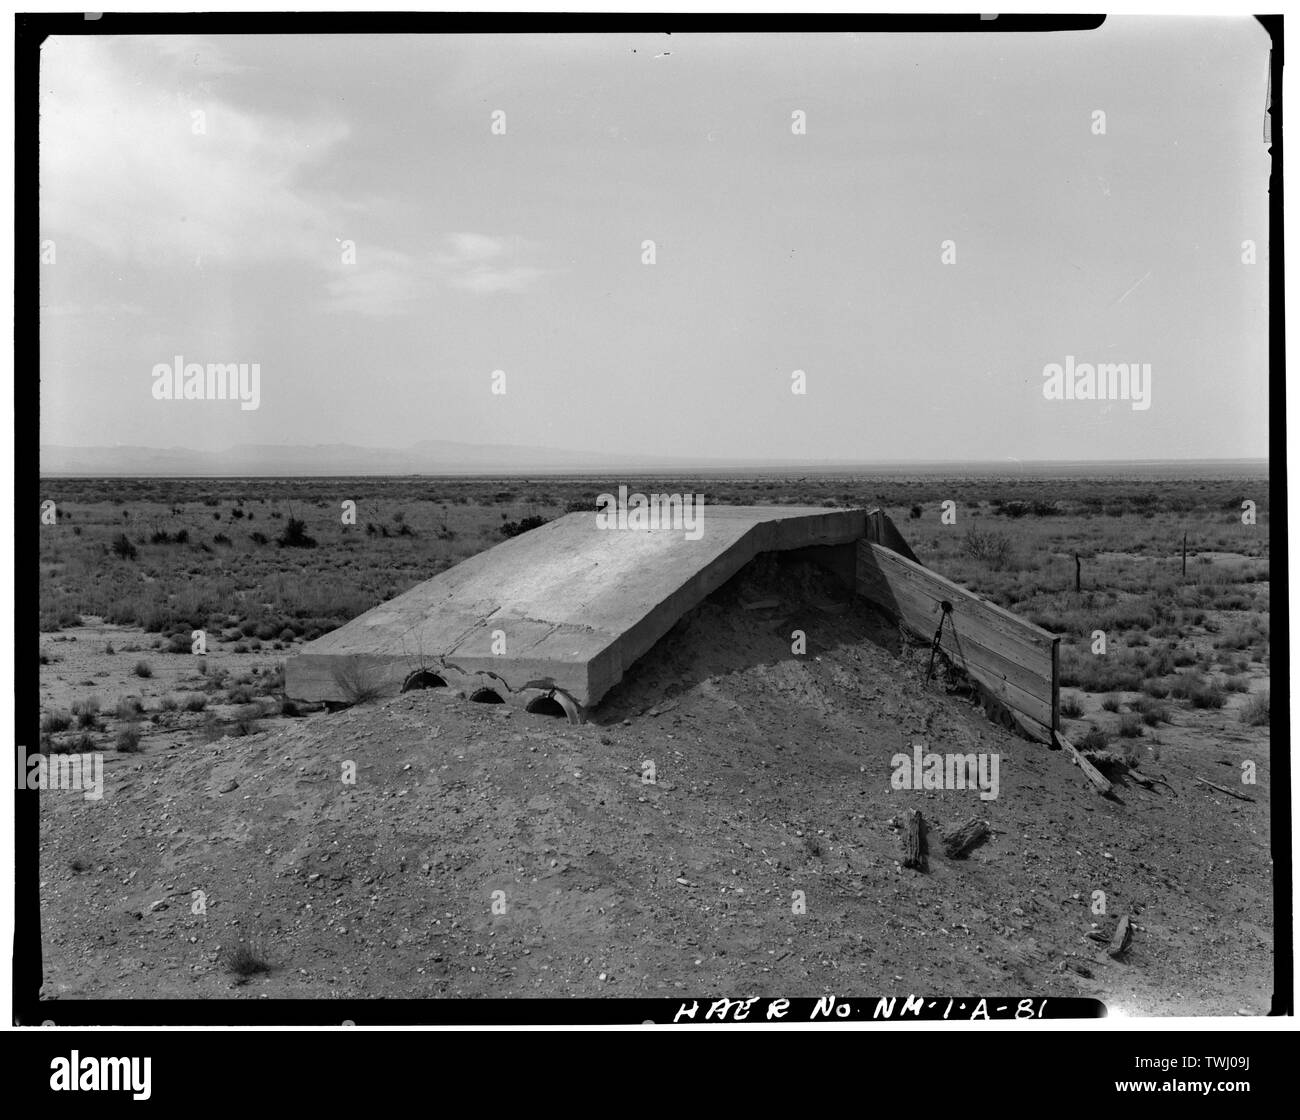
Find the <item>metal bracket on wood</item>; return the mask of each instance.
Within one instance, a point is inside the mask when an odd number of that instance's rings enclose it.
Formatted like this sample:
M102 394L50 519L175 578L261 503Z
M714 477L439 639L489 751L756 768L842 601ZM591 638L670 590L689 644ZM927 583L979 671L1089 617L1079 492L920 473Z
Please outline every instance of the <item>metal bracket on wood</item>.
M944 600L941 604L941 615L939 625L935 633L931 646L929 664L925 681L930 682L933 673L935 657L940 647L944 622L953 610L951 602Z

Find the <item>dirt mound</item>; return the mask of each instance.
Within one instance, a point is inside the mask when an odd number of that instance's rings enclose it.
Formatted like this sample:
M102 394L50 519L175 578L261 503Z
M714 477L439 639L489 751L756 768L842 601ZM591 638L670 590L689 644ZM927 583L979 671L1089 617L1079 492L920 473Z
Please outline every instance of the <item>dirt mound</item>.
M102 801L62 792L42 794L43 929L48 997L362 997L984 993L1098 996L1132 1012L1198 1014L1266 1011L1271 987L1268 856L1266 759L1252 804L1195 788L1191 775L1213 773L1214 748L1164 759L1160 767L1179 795L1120 786L1118 802L1101 799L1062 754L1008 735L967 700L925 680L926 650L901 645L897 630L813 567L764 557L708 599L632 669L585 726L421 690L370 706L271 724L260 734L107 757ZM924 751L998 757L998 797L984 800L977 789L895 789L894 757ZM933 836L927 872L902 868L904 815L920 808ZM945 858L938 837L973 817L989 821L991 836L962 859ZM1129 954L1113 961L1098 940L1127 912L1136 926ZM270 971L234 976L222 951L242 940L262 956Z

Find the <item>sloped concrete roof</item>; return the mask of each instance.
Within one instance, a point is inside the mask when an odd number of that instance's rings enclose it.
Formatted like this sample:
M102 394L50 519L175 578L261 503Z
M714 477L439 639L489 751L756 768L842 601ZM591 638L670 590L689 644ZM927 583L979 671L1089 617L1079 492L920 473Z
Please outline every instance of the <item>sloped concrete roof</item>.
M493 686L502 695L557 689L583 707L594 705L679 619L761 552L850 543L864 536L865 511L783 506L704 506L697 540L683 528L641 529L599 528L596 513L572 513L478 554L310 643L286 663L286 694L295 699L345 702L358 677L381 695L398 693L409 676L425 668L452 684Z

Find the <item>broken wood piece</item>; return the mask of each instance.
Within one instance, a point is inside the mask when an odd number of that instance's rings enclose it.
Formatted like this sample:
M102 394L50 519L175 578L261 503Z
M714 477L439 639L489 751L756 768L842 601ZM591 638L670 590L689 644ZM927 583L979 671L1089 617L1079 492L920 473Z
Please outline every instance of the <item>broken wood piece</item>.
M1089 762L1084 758L1069 740L1059 733L1054 731L1053 735L1054 739L1061 748L1066 750L1096 788L1105 796L1110 796L1112 792L1111 783Z
M1195 780L1202 784L1234 798L1253 803L1255 799L1246 795L1242 794L1208 781L1196 775Z
M1136 769L1130 769L1126 776L1136 781L1145 788L1152 789L1158 784L1164 785L1177 795L1177 792L1172 785L1163 778L1159 777L1152 777L1142 774Z
M742 609L749 611L774 608L780 605L780 599L762 599L754 601L742 603Z
M913 810L909 813L903 867L922 871L926 871L926 851L925 824L922 814L919 810Z
M1128 951L1132 938L1132 928L1129 915L1125 914L1121 918L1112 937L1108 955L1115 959L1119 959Z
M946 855L951 859L964 858L965 854L989 836L991 830L987 821L973 818L954 829L950 830L943 836L942 843Z

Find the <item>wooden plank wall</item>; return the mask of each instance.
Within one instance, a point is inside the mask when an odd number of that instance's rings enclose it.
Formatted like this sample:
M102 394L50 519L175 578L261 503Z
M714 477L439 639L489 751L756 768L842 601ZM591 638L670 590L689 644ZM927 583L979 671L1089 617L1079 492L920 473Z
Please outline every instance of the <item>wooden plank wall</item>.
M951 613L944 624L940 648L956 664L991 691L1002 703L1049 729L1059 731L1058 638L900 554L868 539L858 543L856 591L881 606L920 639L931 643L940 623L943 602L951 603Z

